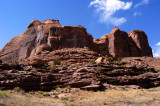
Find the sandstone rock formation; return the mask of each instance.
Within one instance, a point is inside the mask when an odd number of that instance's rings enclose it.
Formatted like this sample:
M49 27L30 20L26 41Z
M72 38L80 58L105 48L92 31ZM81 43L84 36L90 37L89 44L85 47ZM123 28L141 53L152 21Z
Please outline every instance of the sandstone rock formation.
M125 32L117 28L114 28L112 32L103 36L99 39L93 39L93 38L86 30L83 26L64 26L60 24L58 20L53 20L49 19L42 22L38 21L40 20L35 20L30 23L26 31L10 40L0 52L0 59L3 61L19 61L27 59L29 57L38 58L36 57L40 58L43 56L40 56L45 54L46 58L48 54L52 57L53 57L52 60L55 56L55 52L57 52L57 50L60 50L59 54L61 54L61 58L65 59L67 60L72 58L73 59L78 62L77 56L81 56L83 49L87 52L91 54L95 54L93 57L88 55L82 56L83 57L82 61L86 59L94 59L101 55L102 56L109 55L115 57L126 57L147 56L152 56L152 51L149 45L148 44L147 36L146 35L143 31L135 30L130 32L129 35ZM63 51L65 49L76 49L73 54L75 54L74 56L70 55L67 55L71 57L66 57L66 56ZM42 58L46 60L44 61L50 61L44 58ZM78 52L81 51L81 53ZM90 53L93 52L95 53Z
M152 55L152 50L148 43L147 34L146 36L145 32L138 30L133 30L135 31L131 31L129 34L129 38L130 36L136 44L137 46L140 50L141 56L148 56L148 54Z
M138 88L146 88L160 86L160 77L158 71L153 68L152 68L146 64L143 63L143 61L140 61L134 60L141 63L136 65L134 64L127 63L115 61L106 63L102 63L98 65L94 63L94 64L89 63L87 64L81 64L63 65L55 66L51 68L48 66L44 66L40 68L38 68L26 65L21 65L21 66L2 64L0 62L0 88L1 90L8 89L12 89L16 87L19 87L27 91L34 90L42 90L49 91L58 87L64 87L69 86L73 88L78 88L90 90L99 90L106 89L109 87L105 85L128 85L135 86Z

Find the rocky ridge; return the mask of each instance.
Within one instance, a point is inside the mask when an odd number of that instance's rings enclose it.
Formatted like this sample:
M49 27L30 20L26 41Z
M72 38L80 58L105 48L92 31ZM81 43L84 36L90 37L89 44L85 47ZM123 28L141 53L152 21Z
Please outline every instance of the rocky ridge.
M145 32L139 30L135 30L131 31L128 35L126 32L122 31L116 27L112 30L110 34L106 34L100 38L98 39L93 39L93 37L88 33L84 27L80 25L78 26L64 26L60 24L58 20L53 20L49 19L42 22L38 21L40 20L35 20L30 23L26 31L10 40L0 52L0 59L3 61L9 61L7 62L16 61L23 61L29 58L37 58L37 57L41 58L41 53L43 56L43 53L49 52L49 53L51 57L51 51L53 55L52 54L53 59L55 57L53 52L57 52L57 50L59 50L63 51L63 50L75 48L77 53L75 54L79 55L79 51L81 51L81 49L85 49L85 51L92 52L97 55L100 56L104 56L106 55L116 57L127 57L152 56L152 51L148 43L148 40L146 35ZM94 55L92 58L86 56L86 58L95 59ZM78 58L77 60L76 58L75 62L79 62ZM50 61L46 59L43 61L47 61L49 62ZM67 61L71 58L66 59ZM46 56L49 54L45 54Z
M114 60L110 58L106 58L105 61L99 64L91 63L85 64L77 63L79 64L65 65L56 65L52 67L46 65L40 68L26 65L17 65L19 64L14 65L0 64L0 89L12 89L16 87L19 87L27 91L34 90L40 90L49 91L58 87L64 87L69 86L73 88L78 88L90 90L99 90L108 89L110 84L113 85L126 85L138 88L144 88L155 87L160 85L160 77L158 72L159 71L155 69L146 64L145 65L142 61L134 60L141 63L136 65L129 62L125 62L118 60Z

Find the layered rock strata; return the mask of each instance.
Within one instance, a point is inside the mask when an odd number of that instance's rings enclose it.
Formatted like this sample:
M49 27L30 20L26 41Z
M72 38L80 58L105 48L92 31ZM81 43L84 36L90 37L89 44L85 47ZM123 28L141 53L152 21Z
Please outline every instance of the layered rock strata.
M44 66L41 68L36 68L31 66L17 65L11 66L4 64L0 64L0 89L12 89L16 87L19 87L27 91L34 90L42 90L49 91L58 87L64 87L69 86L73 88L78 88L90 90L97 90L108 89L108 85L132 85L137 86L140 88L144 88L155 87L160 85L160 75L159 77L158 71L153 68L150 68L146 63L145 65L142 61L139 65L128 64L130 63L119 62L113 61L115 62L102 63L98 65L93 63L85 64L64 65L54 66L55 67Z

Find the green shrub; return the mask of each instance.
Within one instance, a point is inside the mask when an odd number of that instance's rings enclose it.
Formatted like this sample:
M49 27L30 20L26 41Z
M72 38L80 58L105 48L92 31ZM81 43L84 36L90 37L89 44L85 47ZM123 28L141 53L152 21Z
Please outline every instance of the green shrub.
M121 59L120 58L109 57L105 58L104 62L105 61L106 62L114 62L121 63Z
M95 64L96 63L95 60L93 60L93 59L88 62L91 64Z
M60 65L60 61L59 58L55 58L54 60L53 58L53 65Z
M38 91L37 93L42 96L50 96L48 92Z
M8 97L8 95L9 97L8 92L4 91L0 91L0 98Z
M62 88L58 87L56 89L57 92L61 91L61 89Z
M10 63L12 64L11 65L15 66L19 65L19 62L18 61L14 61Z
M25 93L25 91L19 87L15 87L13 90L13 91L21 93Z
M38 91L39 94L43 94L43 91Z
M102 67L100 66L98 66L97 69L99 72L102 71Z
M30 72L34 73L38 73L38 72L34 67Z
M107 103L105 102L103 102L103 105L107 105Z
M64 101L68 101L68 98L66 97L62 97L61 100Z
M64 87L67 89L71 88L71 86L67 85L69 86Z
M55 68L55 67L56 66L52 65L48 67L52 70L56 69Z
M114 58L112 57L107 57L105 60L105 62L113 62L114 60Z
M116 61L117 63L121 63L121 60L117 58Z
M31 95L35 94L33 91L29 91L29 94L33 94Z
M127 65L122 64L119 66L124 67Z

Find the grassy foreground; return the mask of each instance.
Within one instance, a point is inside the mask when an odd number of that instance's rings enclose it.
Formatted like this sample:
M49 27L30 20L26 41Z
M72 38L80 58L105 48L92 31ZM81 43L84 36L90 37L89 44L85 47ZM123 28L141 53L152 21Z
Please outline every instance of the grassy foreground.
M134 89L122 87L119 87L114 89L103 91L104 92L100 91L95 92L89 91L80 90L80 89L73 91L70 93L61 95L59 98L54 98L49 95L49 92L44 92L40 91L34 92L30 92L26 93L22 91L14 91L12 90L0 91L0 106L101 106L105 105L112 106L126 106L130 105L137 106L137 105L142 106L160 106L160 87L148 89Z

